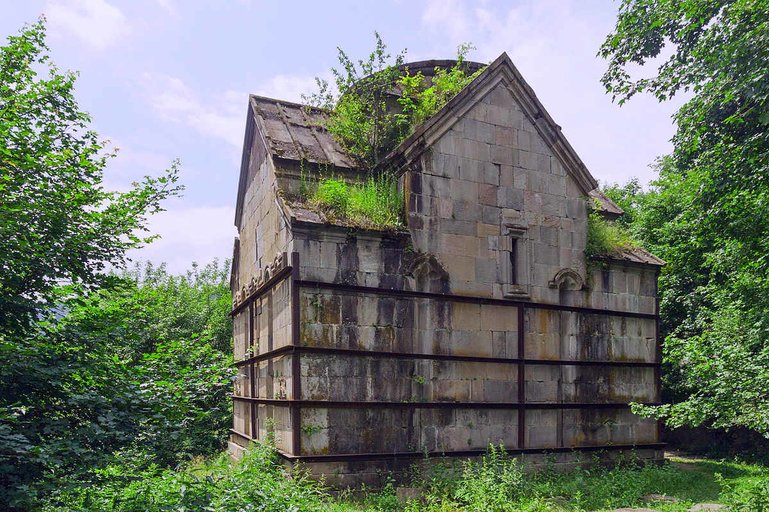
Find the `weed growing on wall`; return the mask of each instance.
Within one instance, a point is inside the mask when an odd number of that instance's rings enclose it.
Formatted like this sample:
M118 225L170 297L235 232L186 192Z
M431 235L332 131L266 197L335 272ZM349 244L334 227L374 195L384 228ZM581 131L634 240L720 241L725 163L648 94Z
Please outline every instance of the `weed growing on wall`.
M330 112L325 127L358 162L363 167L369 169L375 167L401 142L412 133L414 128L428 119L476 77L481 71L468 75L464 60L473 46L466 44L459 46L456 65L448 69L436 68L432 81L427 81L421 72L411 75L407 69L403 69L405 50L392 57L378 33L375 33L376 48L365 60L353 61L343 50L339 49L338 58L340 69L332 68L336 94L327 80L316 78L319 90L313 94L303 96L304 101L310 105L326 109ZM396 85L403 90L399 96L395 91Z
M330 178L322 179L315 190L308 198L309 204L321 210L330 218L336 220L347 221L357 226L382 228L387 227L397 227L402 225L402 211L403 203L402 196L397 187L397 181L394 177L385 174L378 177L372 177L362 183L349 184L340 179Z
M638 246L626 229L622 226L606 219L597 212L593 211L588 215L587 230L587 238L585 252L588 259L597 256L611 254L623 249L630 249Z
M467 73L464 64L466 57L470 50L475 48L471 45L466 43L459 46L455 65L448 69L436 67L431 85L426 87L425 78L421 72L411 75L407 69L405 74L399 78L398 83L402 88L403 92L398 101L402 108L402 113L408 126L412 128L426 121L436 113L474 79L481 73L482 69L472 74Z

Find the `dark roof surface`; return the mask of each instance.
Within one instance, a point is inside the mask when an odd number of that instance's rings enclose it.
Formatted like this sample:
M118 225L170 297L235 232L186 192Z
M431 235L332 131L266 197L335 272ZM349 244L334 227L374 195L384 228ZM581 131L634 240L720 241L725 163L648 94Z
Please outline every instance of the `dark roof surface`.
M600 204L601 212L608 216L616 218L624 214L624 211L598 188L597 188L589 192L589 196L593 199L597 200Z
M268 147L268 151L275 157L287 160L302 161L318 164L347 168L356 168L355 162L323 126L328 113L324 110L290 102L251 95L250 100L259 125Z
M634 247L632 248L618 249L609 254L597 256L596 259L603 260L616 261L634 264L639 264L657 266L663 266L666 264L664 260L660 259L644 249L639 247Z

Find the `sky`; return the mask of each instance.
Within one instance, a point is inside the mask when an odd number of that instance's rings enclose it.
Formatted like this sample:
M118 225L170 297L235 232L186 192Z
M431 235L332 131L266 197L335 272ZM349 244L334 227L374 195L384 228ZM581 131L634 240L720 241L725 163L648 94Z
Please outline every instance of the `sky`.
M172 272L183 272L192 264L230 257L235 234L234 210L249 93L296 101L316 89L314 76L330 77L329 69L337 64L337 46L354 58L363 58L372 51L377 30L393 54L406 49L406 61L455 57L458 44L470 41L476 48L467 58L488 63L506 51L594 176L602 183L623 183L636 176L645 184L655 177L649 166L659 156L670 152L674 125L670 117L680 103L659 103L651 97L637 97L620 108L599 84L607 63L595 55L604 39L613 28L618 4L610 0L453 0L301 1L231 0L0 0L0 35L4 40L44 13L48 21L48 44L57 67L80 72L75 91L82 108L93 116L93 129L120 151L110 163L105 176L107 188L124 190L144 175L158 175L177 158L181 161L181 182L187 187L182 197L167 201L166 211L150 219L150 230L162 237L145 248L131 252L132 259L166 263Z

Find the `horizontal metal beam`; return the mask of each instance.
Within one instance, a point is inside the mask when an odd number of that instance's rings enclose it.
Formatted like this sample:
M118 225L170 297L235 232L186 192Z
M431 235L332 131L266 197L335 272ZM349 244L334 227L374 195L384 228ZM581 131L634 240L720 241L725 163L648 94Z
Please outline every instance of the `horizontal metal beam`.
M620 409L629 408L629 404L622 402L600 403L569 402L551 403L540 403L528 401L524 403L514 402L481 402L459 401L449 402L435 401L413 402L379 401L342 401L320 400L273 399L232 395L233 400L273 406L288 406L297 405L303 408L353 408L357 409L364 408L399 408L414 409L418 408L455 409ZM648 406L661 405L657 403L644 403Z
M250 304L270 291L281 282L291 275L292 270L291 266L287 266L278 271L257 290L247 297L230 312L230 316L234 316L243 310Z
M381 358L408 359L423 359L441 361L455 361L491 363L526 364L532 365L579 366L598 367L602 366L617 367L645 367L654 368L662 364L657 362L604 360L566 360L515 358L509 358L439 354L415 353L383 351L372 351L361 349L346 349L330 347L314 347L287 345L265 353L256 355L234 363L234 366L239 367L288 354L295 352Z
M280 457L288 460L306 462L337 462L374 460L457 457L473 457L485 455L489 451L485 449L472 450L433 452L403 452L381 453L343 454L313 455L295 455L279 452ZM547 448L528 448L524 449L510 448L505 448L505 452L509 455L537 454L581 452L593 452L650 449L664 449L666 443L649 443L643 444L561 447Z
M280 450L276 450L280 456L286 460L308 462L335 462L396 459L413 459L455 457L471 457L483 455L489 452L485 449L433 452L420 452L360 453L307 455L296 455L287 453ZM647 443L643 444L622 444L591 446L557 447L549 448L505 448L506 453L510 455L527 454L537 454L583 452L592 452L652 449L662 449L666 448L666 443ZM231 433L249 441L257 441L256 439L230 428Z
M645 313L562 305L483 297L406 290L388 289L383 288L308 280L301 280L296 282L301 288L323 289L399 297L417 298L479 304L515 307L522 307L528 309L539 309L625 317L652 319L656 319L657 315L653 313Z

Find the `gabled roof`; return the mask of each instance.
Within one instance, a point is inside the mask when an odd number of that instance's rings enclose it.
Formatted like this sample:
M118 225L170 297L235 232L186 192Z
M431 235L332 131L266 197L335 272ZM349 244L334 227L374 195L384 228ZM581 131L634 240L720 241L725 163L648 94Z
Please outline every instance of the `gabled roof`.
M506 53L503 53L458 94L392 151L379 167L402 169L418 159L421 154L491 90L501 84L510 92L551 150L577 184L584 195L597 199L604 214L612 218L625 213L598 189L598 183L561 132L561 127L556 124ZM329 114L325 110L286 101L250 95L235 219L236 226L241 215L251 153L251 144L255 127L261 135L261 141L268 154L274 159L290 162L305 162L348 169L356 169L356 159L346 152L323 126ZM441 61L426 61L415 64L428 64Z
M255 129L260 136L260 144L272 158L298 162L305 161L314 164L353 169L355 165L354 160L328 132L325 128L325 120L329 114L325 110L291 102L258 96L250 94L249 99L237 197L234 224L239 226L247 182Z
M402 168L410 164L420 156L422 152L440 138L445 132L490 91L501 84L506 88L518 102L524 112L553 152L559 159L585 195L598 187L598 183L561 132L561 127L556 124L506 53L503 53L484 70L467 86L421 126L417 127L412 134L390 153L383 166Z
M268 145L269 152L275 157L287 160L300 161L346 168L355 168L355 161L328 132L324 126L329 113L325 110L285 101L252 95L249 99L257 123Z

